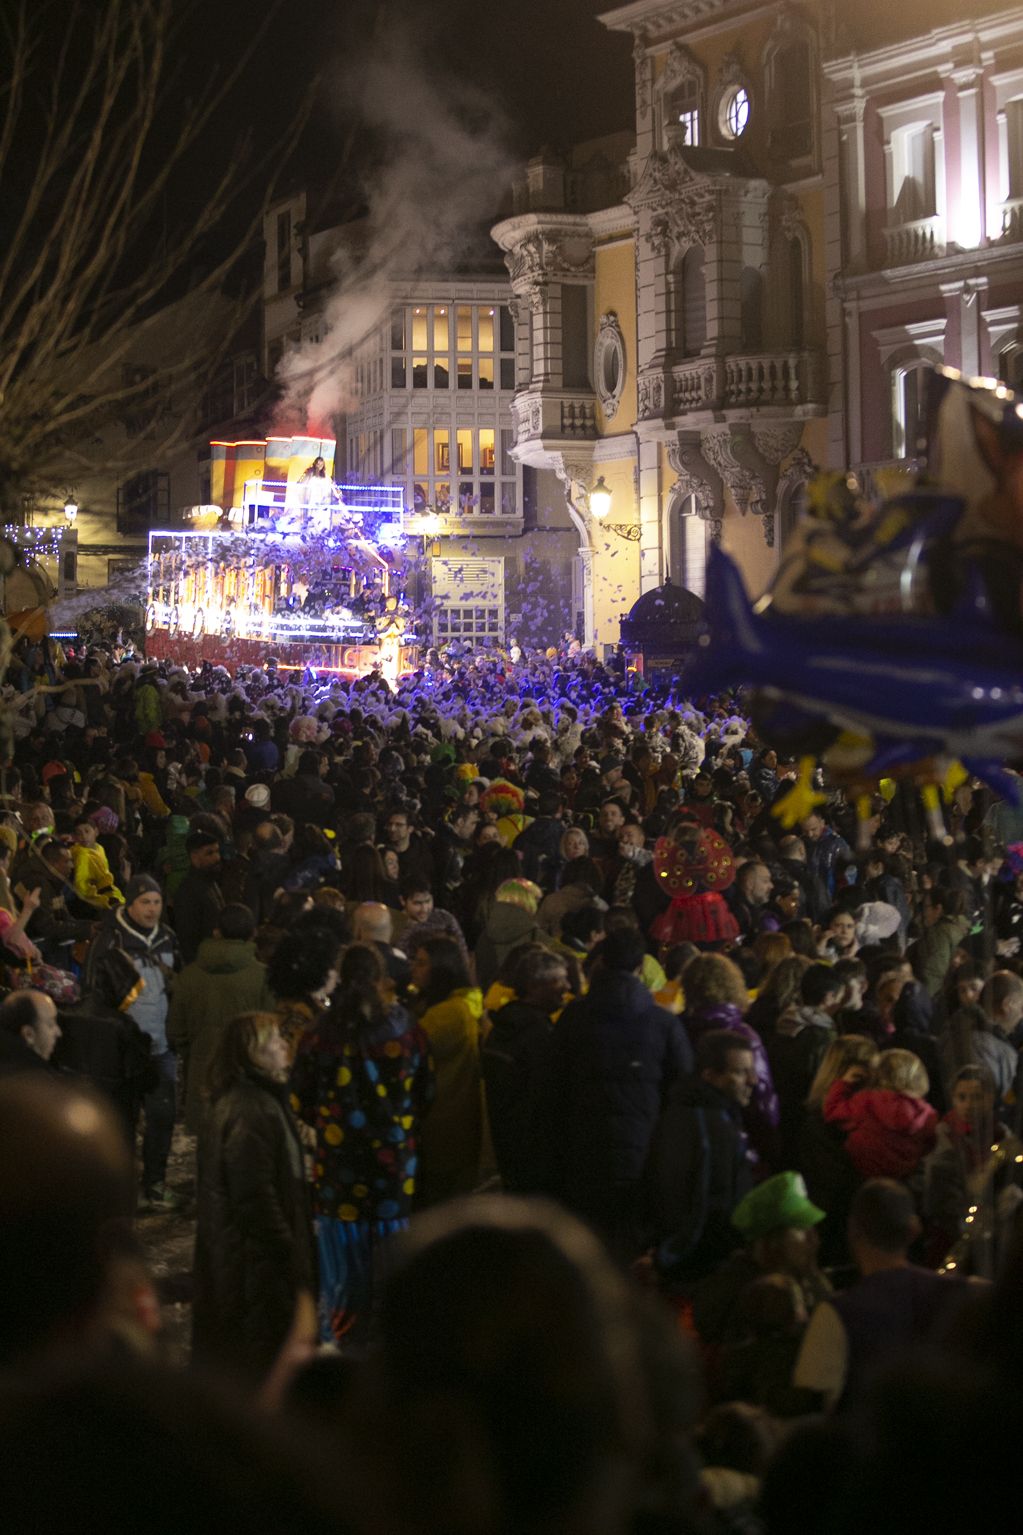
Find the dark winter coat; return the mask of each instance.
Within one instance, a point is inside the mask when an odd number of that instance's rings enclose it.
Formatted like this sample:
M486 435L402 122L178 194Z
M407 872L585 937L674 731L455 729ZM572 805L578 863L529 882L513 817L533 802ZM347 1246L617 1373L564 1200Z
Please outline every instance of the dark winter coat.
M299 1290L315 1291L314 1257L302 1151L296 1124L287 1103L287 1089L251 1069L240 1075L234 1085L213 1104L200 1147L193 1315L193 1344L197 1358L213 1359L255 1378L265 1376L290 1329Z
M800 1131L805 1114L805 1100L824 1053L835 1036L835 1031L828 1014L807 1005L788 1008L778 1019L766 1045L772 1076L780 1104L781 1155L785 1169L795 1167L798 1153Z
M61 1034L51 1062L63 1074L85 1078L113 1101L127 1123L133 1124L136 1108L144 1092L155 1084L155 1071L152 1056L152 1042L130 1015L111 1006L94 992L85 995L78 1006L61 1010L59 1016Z
M201 942L213 937L221 909L226 904L215 872L193 868L187 873L179 886L174 899L173 922L184 962L188 965L197 958Z
M537 1187L536 1151L530 1130L539 1068L549 1043L552 1027L548 1014L517 999L509 1002L494 1015L493 1025L481 1052L481 1064L485 1087L489 1126L497 1165L505 1188L514 1192L529 1192Z
M494 904L475 949L476 979L481 988L485 993L496 978L500 968L512 950L522 943L542 941L542 935L537 923L536 915L517 905L500 901Z
M333 790L316 774L299 774L290 779L282 779L275 782L272 789L272 803L274 810L289 815L298 825L310 823L321 828L332 825L335 811L335 798Z
M197 959L183 969L174 986L168 1020L168 1035L173 1046L183 1052L187 1061L186 1127L190 1133L198 1133L205 1114L206 1079L217 1043L230 1020L240 1013L274 1010L274 1000L266 982L266 967L257 960L253 942L211 938L202 941Z
M554 1029L543 1068L538 1128L541 1133L545 1188L570 1207L585 1209L612 1189L637 1185L643 1176L652 1135L672 1086L692 1069L692 1051L678 1018L657 1005L638 976L600 969L594 976L589 994L568 1004Z
M114 948L128 956L144 983L142 994L131 1006L129 1011L142 1030L153 1040L153 1055L163 1054L169 1048L166 1032L170 983L175 971L180 968L181 956L176 936L166 924L159 922L151 929L138 928L127 916L124 907L110 913L99 929L90 947L86 964L86 986L94 987L100 959Z
M739 1107L707 1081L693 1078L683 1081L673 1090L660 1121L651 1147L646 1182L646 1201L660 1269L682 1279L693 1279L709 1272L742 1242L731 1224L732 1211L753 1186L753 1163Z

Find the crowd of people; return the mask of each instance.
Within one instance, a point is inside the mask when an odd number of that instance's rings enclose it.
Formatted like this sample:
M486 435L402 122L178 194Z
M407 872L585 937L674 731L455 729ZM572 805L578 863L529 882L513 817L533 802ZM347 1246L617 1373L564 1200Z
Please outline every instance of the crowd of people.
M449 659L391 688L375 675L350 684L277 669L183 668L46 643L19 645L3 688L10 754L0 782L0 1434L0 1497L31 1528L66 1518L66 1497L152 1529L241 1515L256 1526L441 1531L737 1531L909 1529L976 1512L951 1469L952 1445L1003 1445L1023 1369L1023 1144L1023 810L967 778L948 796L940 829L906 782L859 806L762 742L736 699L687 701L676 685L645 689L582 653ZM190 1369L169 1369L145 1237L157 1220L195 1224ZM68 1450L55 1476L41 1457L54 1433ZM109 1471L134 1455L132 1490ZM799 820L776 814L800 790Z

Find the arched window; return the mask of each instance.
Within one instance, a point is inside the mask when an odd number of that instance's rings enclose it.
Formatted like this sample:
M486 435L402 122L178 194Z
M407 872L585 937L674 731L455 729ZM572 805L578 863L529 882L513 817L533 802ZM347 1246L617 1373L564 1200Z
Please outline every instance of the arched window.
M673 145L698 146L705 140L703 117L705 106L705 72L697 59L682 44L676 43L669 51L659 85L660 99L659 114L661 150L667 149Z
M677 351L684 357L698 356L707 339L707 320L704 252L702 246L694 245L689 248L680 262L676 263L674 275L675 301L675 342Z
M1000 353L998 363L998 376L1007 386L1017 393L1023 392L1023 346L1018 342L1014 342Z
M896 367L892 376L893 401L892 438L893 456L898 459L912 458L916 455L925 424L927 364L921 360L913 360Z

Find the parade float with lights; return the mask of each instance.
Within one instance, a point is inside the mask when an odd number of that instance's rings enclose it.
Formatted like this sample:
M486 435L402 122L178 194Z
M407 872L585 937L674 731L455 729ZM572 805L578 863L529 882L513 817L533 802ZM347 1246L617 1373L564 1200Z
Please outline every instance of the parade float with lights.
M413 616L404 596L399 548L403 541L403 494L401 486L342 486L333 480L335 441L328 438L270 436L267 440L212 443L210 504L191 509L186 529L150 532L147 565L146 654L193 667L207 661L233 669L242 664L264 665L272 655L280 670L314 670L350 679L378 672L391 681L415 669L420 659Z

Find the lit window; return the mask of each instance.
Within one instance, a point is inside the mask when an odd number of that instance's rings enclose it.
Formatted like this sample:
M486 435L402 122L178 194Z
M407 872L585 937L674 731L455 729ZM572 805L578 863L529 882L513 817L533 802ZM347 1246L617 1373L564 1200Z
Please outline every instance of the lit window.
M678 113L678 121L681 127L682 143L687 146L698 146L700 141L699 132L699 112L697 108L689 108Z
M744 132L748 124L750 113L750 98L746 89L740 85L731 89L722 100L720 115L720 125L723 135L730 139L738 139Z
M495 432L493 428L482 428L479 433L479 468L482 475L493 476L495 469Z

